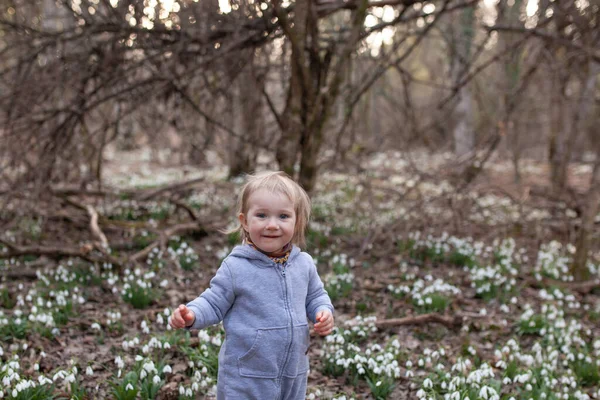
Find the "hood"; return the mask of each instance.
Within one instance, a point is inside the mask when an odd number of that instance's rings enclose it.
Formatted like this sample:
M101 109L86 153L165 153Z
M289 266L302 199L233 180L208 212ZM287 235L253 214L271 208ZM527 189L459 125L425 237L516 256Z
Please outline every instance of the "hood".
M248 245L237 245L231 252L229 256L233 257L242 258L250 260L255 263L259 266L264 267L270 267L273 265L273 261L265 254L256 249L255 249ZM289 262L293 261L293 259L299 255L301 251L297 246L293 245L288 261Z

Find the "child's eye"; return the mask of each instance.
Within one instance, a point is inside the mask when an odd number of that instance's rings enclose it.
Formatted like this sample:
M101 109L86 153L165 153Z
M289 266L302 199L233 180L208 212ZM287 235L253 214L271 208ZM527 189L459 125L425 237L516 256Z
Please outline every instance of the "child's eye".
M262 213L258 213L255 215L259 218L265 218L266 216L266 214Z
M280 217L281 219L285 219L289 218L289 215L285 214L281 214Z

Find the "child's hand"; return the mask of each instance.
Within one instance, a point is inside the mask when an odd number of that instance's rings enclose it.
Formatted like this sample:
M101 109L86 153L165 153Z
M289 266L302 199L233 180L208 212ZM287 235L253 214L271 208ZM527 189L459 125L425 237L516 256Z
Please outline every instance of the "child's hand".
M171 326L176 329L187 327L191 326L195 320L195 316L194 312L182 304L174 311L170 318L169 322Z
M322 336L327 335L331 333L334 327L334 319L332 313L328 310L322 310L317 313L316 317L316 321L317 321L314 325L315 332Z

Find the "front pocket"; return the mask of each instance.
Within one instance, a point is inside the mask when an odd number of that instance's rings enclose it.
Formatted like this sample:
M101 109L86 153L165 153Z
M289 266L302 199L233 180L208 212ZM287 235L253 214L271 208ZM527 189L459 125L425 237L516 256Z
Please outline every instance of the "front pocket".
M309 359L307 354L310 340L309 333L309 329L307 324L305 324L294 327L294 336L292 345L290 348L290 353L288 359L288 364L287 364L284 372L284 376L293 378L300 374L305 373L309 368Z
M285 356L287 343L289 342L289 328L284 327L274 328L258 329L256 333L255 339L250 349L238 359L239 372L241 376L249 377L268 378L277 378Z

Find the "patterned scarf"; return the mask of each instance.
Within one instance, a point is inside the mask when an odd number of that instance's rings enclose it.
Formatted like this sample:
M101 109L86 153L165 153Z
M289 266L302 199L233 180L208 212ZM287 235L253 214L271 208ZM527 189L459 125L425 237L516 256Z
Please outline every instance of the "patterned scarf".
M286 252L283 255L279 256L271 256L267 255L272 261L278 264L284 264L288 259L291 253L292 247L292 245L293 244L289 243L282 249ZM246 238L246 244L255 249L262 252L261 250L256 247L252 241L248 238Z

